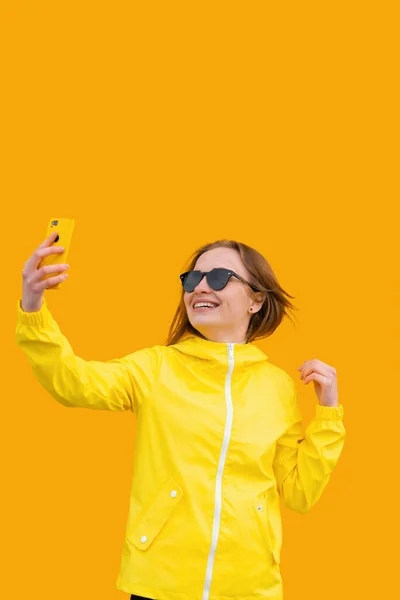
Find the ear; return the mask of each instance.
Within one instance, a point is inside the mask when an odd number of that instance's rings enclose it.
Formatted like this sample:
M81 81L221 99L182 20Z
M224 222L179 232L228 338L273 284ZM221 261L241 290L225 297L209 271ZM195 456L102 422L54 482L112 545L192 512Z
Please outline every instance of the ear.
M266 296L260 292L256 292L255 295L254 299L249 309L250 314L254 314L258 312L262 307Z
M262 305L266 297L266 294L264 294L261 292L256 292L254 296L254 299L257 304L259 304L260 303Z

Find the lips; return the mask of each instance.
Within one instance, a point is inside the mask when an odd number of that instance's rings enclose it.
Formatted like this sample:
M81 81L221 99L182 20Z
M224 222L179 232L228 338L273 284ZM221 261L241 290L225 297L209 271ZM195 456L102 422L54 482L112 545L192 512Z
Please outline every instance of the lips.
M217 307L218 306L220 305L220 302L215 302L215 300L210 300L207 298L203 298L200 296L195 296L192 300L191 304L194 309L194 307L195 304L212 304Z
M220 305L219 304L215 302L210 300L210 301L203 299L197 299L191 303L194 310L212 310L218 307Z

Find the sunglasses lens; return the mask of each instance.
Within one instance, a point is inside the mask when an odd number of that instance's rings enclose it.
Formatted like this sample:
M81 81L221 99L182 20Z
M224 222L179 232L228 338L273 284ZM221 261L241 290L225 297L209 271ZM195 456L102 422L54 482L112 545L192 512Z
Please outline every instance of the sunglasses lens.
M227 284L229 280L230 274L228 270L224 269L214 269L207 274L207 280L209 284L212 289L217 291L223 289Z
M201 277L201 273L197 271L192 271L188 273L183 282L183 287L185 291L190 293L194 291L195 287L197 286L200 281Z
M227 284L231 276L231 271L230 273L228 269L218 268L214 269L207 273L207 280L208 284L212 289L217 291L223 289ZM197 286L200 282L202 278L202 273L199 271L189 271L183 279L182 284L185 292L192 293Z

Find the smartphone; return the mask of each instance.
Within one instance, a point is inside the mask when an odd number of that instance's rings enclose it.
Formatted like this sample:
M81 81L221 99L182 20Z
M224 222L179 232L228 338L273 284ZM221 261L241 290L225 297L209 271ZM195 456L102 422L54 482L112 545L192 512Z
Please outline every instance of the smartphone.
M43 258L39 266L62 264L66 264L71 243L72 235L74 229L75 223L74 219L66 218L51 218L48 223L45 239L47 239L55 230L58 235L52 245L53 246L60 246L65 248L64 253L52 254ZM61 274L61 272L56 274L52 273L44 276L42 280ZM56 289L60 289L60 282L58 284L49 288L49 290Z

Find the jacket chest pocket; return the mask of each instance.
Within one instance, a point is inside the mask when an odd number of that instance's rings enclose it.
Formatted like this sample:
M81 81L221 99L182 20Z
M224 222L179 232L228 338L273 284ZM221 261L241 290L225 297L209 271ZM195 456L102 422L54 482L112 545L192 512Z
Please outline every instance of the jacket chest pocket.
M142 514L134 524L129 534L128 541L140 550L144 551L147 550L167 522L183 495L182 489L171 477L164 485L153 502Z
M254 503L254 508L259 527L266 546L269 552L271 552L274 560L277 564L280 564L280 558L282 542L282 530L281 526L279 504L275 507L276 499L269 498L273 494L267 492L266 497L265 495Z

